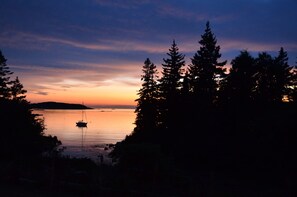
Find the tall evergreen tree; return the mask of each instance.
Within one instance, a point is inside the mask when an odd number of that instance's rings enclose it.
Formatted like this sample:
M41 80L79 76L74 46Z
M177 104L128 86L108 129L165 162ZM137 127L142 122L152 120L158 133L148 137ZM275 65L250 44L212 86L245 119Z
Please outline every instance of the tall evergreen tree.
M0 53L0 99L8 99L10 97L10 93L9 86L11 84L9 76L13 74L10 70L6 63L7 61L4 56L3 57L1 50Z
M162 60L165 62L162 65L163 70L162 71L162 76L159 82L159 90L161 117L162 115L161 121L164 127L171 126L167 124L172 124L175 120L174 116L177 116L178 109L179 105L181 89L182 87L183 69L185 65L185 61L184 59L185 55L181 54L177 45L174 40L168 53L167 52L168 58Z
M165 59L166 58L163 59L164 63L162 65L163 70L162 73L162 78L159 80L160 84L159 83L160 96L164 99L174 99L180 92L180 90L182 86L182 82L181 80L183 76L182 75L184 70L183 68L185 65L185 55L184 55L180 53L176 43L173 41L172 45L167 54L169 57Z
M261 52L263 53L259 53L258 57L256 59L256 66L257 72L255 75L256 86L255 87L255 99L258 103L262 105L271 104L272 102L272 95L273 93L272 89L273 85L273 60L272 56L265 52Z
M197 98L205 103L212 103L216 100L218 87L219 87L219 82L221 78L225 76L225 70L223 67L226 63L226 61L220 62L218 60L221 56L220 51L220 47L217 43L216 36L212 33L209 22L207 22L205 31L200 40L199 43L201 46L199 50L195 53L192 59L191 58L192 63L189 67L190 82L193 93Z
M293 76L293 67L288 64L288 59L287 52L285 52L282 46L277 56L274 60L274 76L273 78L274 82L273 101L276 102L281 102L285 96L288 97L290 93L292 85L293 85L291 81Z
M157 70L155 64L152 63L149 58L147 58L144 63L143 70L142 68L143 74L141 77L142 82L143 80L142 87L138 92L139 98L135 100L137 101L137 106L135 111L136 115L136 120L135 122L136 126L134 130L134 134L145 135L155 130L158 125L157 119L158 115L157 101L158 97L157 86Z

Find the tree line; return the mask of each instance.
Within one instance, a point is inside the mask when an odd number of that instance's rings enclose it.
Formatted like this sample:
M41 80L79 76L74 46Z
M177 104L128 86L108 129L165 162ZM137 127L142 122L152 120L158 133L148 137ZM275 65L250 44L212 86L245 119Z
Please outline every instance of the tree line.
M226 172L238 176L264 173L263 177L267 177L266 171L278 176L285 176L289 179L293 177L292 171L283 173L283 168L293 169L297 161L296 154L296 132L297 128L294 122L297 114L297 72L294 66L289 65L287 52L281 47L275 57L266 52L260 52L257 57L253 57L247 50L240 51L240 54L231 61L231 68L227 71L226 65L227 61L221 61L220 47L208 21L205 30L201 37L198 49L191 59L191 64L186 66L185 61L185 55L181 53L174 40L162 64L162 69L160 79L156 65L148 58L143 63L141 80L143 85L138 92L135 127L132 133L121 142L117 144L112 156L118 159L122 165L131 165L136 168L146 168L152 171L156 170L151 166L162 166L156 156L161 154L163 158L168 158L177 166L188 169L197 169L201 171L212 171ZM186 158L186 162L180 158ZM263 172L258 172L263 168Z

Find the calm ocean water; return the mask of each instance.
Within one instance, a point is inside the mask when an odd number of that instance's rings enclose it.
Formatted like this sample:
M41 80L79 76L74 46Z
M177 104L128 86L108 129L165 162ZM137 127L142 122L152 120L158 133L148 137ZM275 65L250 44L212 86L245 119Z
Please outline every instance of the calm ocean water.
M92 109L90 110L84 110L84 116L81 110L34 110L33 113L37 114L41 114L44 119L46 129L44 134L57 136L62 143L62 145L66 148L63 154L75 157L88 157L96 160L100 154L106 156L111 149L107 148L107 144L114 144L124 139L126 135L130 134L134 128L135 114L133 109ZM86 128L80 128L76 126L76 122L82 118L89 123Z

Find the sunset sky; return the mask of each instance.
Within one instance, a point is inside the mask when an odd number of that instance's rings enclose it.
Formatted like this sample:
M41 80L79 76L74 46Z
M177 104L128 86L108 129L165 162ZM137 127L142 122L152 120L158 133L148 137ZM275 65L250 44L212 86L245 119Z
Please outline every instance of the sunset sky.
M102 105L134 105L141 83L140 79L141 69L146 58L150 58L157 66L160 72L162 59L167 57L166 53L174 38L181 52L186 55L186 63L190 64L190 59L199 48L198 42L208 20L221 48L222 60L228 60L228 64L242 50L248 50L255 56L260 52L265 51L275 56L281 46L288 52L290 65L294 65L297 60L297 0L157 0L1 0L0 7L0 49L8 61L8 66L20 79L28 93L26 98L31 102L56 101L60 102L83 103L89 106Z

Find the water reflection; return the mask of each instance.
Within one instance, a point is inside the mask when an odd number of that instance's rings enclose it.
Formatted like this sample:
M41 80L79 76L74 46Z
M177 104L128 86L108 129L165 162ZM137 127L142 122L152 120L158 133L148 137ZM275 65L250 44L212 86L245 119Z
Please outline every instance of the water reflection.
M85 126L83 127L79 127L81 131L81 149L85 148L84 147L84 143L87 132L87 127Z
M77 156L97 154L93 150L99 151L103 150L107 144L113 144L124 139L126 135L130 134L134 127L135 114L133 109L119 109L111 110L93 109L91 110L85 110L86 118L88 123L86 127L77 127L76 122L81 119L81 110L34 110L34 113L38 114L42 114L45 120L45 125L46 127L45 134L58 136L58 138L66 148L65 152L73 156Z

